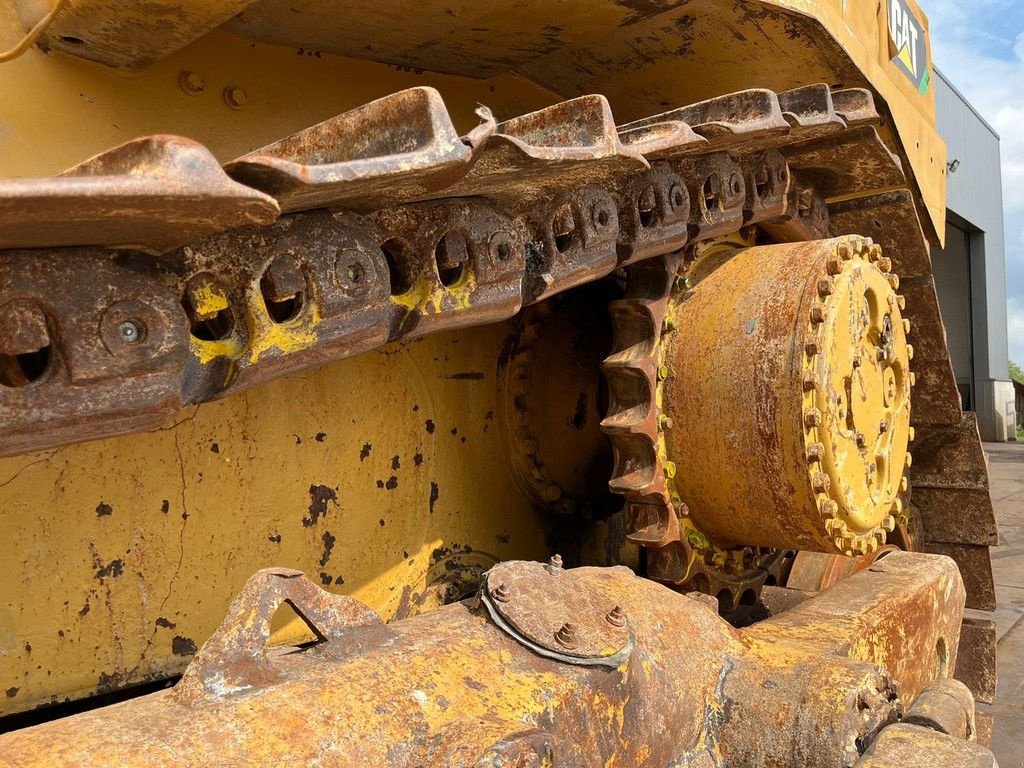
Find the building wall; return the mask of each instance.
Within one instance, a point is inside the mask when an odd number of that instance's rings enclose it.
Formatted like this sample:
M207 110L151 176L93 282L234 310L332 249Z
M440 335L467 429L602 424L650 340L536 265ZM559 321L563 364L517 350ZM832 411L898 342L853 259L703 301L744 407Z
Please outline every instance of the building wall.
M970 397L984 440L1005 440L1013 435L1014 396L1008 373L1005 250L999 137L942 74L936 69L937 124L939 133L947 143L949 161L960 160L957 172L948 174L948 206L951 222L967 232L967 259L969 267L970 326L963 328L962 305L959 300L943 302L942 291L949 297L957 294L949 283L940 289L940 306L948 333L961 348L960 335L970 335L971 383ZM933 253L933 260L945 281L962 261L962 242L958 240Z

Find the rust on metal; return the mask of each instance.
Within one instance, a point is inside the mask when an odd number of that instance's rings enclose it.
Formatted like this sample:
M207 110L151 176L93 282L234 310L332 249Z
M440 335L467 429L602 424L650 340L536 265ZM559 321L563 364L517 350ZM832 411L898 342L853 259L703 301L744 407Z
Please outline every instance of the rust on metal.
M329 206L367 210L407 201L448 186L466 172L472 151L461 139L453 126L440 94L431 87L417 87L394 93L309 128L228 163L224 169L235 179L272 195L286 212Z
M241 226L271 224L280 213L273 199L253 189L231 181L210 152L195 141L173 136L155 136L132 141L92 158L52 179L0 179L0 249L35 248L61 246L103 246L134 249L156 254L163 253L210 234Z
M295 571L264 571L251 579L176 687L116 706L0 736L4 765L103 764L135 765L276 762L323 762L326 753L336 766L496 765L511 768L539 758L551 765L626 764L640 768L679 764L850 766L886 752L893 730L904 713L922 696L918 711L928 711L946 664L953 662L964 594L954 564L943 558L898 552L822 594L747 629L735 630L711 607L618 568L549 569L538 563L503 563L486 578L512 579L536 598L521 603L514 587L509 602L481 604L475 598L387 625L354 600L327 595ZM270 615L281 602L289 602L317 631L319 643L302 649L265 647ZM593 630L614 646L630 635L632 647L614 667L569 663L566 656L585 647ZM517 610L518 627L538 632L536 648L493 618ZM986 750L930 729L920 730L945 738L944 747L982 756ZM673 724L651 739L651 720ZM622 614L625 627L607 619Z

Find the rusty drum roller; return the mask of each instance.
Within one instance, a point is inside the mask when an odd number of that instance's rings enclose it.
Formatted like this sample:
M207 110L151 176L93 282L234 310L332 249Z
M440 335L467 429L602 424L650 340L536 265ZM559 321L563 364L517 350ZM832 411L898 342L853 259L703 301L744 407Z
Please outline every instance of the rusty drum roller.
M876 551L904 514L905 470L909 467L911 356L897 277L890 273L890 262L868 238L851 237L830 240L737 249L712 248L689 267L687 289L674 297L667 310L672 332L662 341L665 376L661 408L674 427L665 434L666 455L679 469L671 481L696 527L717 544L857 553Z

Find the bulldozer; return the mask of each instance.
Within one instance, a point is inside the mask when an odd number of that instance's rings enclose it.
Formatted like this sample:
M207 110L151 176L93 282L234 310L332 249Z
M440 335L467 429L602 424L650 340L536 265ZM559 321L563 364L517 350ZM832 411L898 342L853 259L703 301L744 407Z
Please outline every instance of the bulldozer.
M2 0L0 13L0 349L0 749L0 765L244 765L541 767L653 766L995 766L987 741L995 682L994 592L988 550L997 536L975 416L961 410L931 272L931 248L943 242L947 159L936 121L927 17L913 0L181 0Z

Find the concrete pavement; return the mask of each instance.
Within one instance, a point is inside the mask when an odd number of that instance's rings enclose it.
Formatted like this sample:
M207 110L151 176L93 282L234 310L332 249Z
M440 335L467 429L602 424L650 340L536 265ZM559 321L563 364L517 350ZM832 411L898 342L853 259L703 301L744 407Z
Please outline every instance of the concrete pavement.
M992 549L992 560L998 608L995 615L998 642L997 655L998 683L996 701L989 710L994 714L992 748L1002 768L1024 768L1024 443L985 444L989 459L992 497L1000 534L1000 546Z

